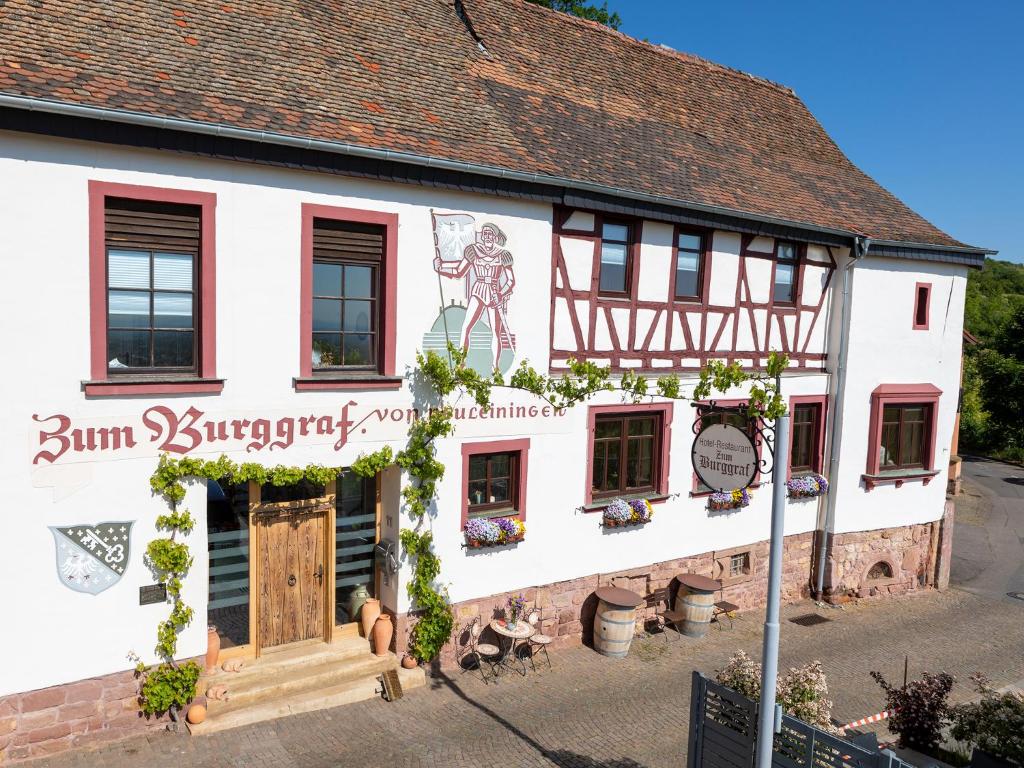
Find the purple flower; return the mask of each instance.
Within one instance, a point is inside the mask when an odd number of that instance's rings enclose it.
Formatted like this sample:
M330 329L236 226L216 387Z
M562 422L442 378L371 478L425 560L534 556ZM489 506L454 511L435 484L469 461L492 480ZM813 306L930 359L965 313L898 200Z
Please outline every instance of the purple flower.
M513 521L505 516L494 520L501 533L501 540L505 540L516 537L518 533L517 527Z
M486 519L470 519L465 526L465 531L467 538L483 543L492 544L499 542L501 534L501 528L493 521Z
M615 499L606 507L603 513L604 518L614 521L628 521L632 517L633 511L630 505L621 499Z

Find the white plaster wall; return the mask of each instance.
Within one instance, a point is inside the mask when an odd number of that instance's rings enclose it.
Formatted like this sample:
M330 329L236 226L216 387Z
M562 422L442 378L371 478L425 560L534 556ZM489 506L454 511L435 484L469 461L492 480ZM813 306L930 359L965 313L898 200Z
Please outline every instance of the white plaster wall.
M437 315L439 302L429 210L466 212L497 223L508 235L518 281L507 312L518 343L517 360L529 359L542 369L547 365L549 317L537 307L550 307L551 207L546 205L243 164L0 133L0 261L7 286L16 286L0 304L0 320L9 367L2 383L0 466L7 512L0 519L0 537L7 545L0 569L8 631L0 632L0 658L20 660L0 674L0 696L128 668L128 650L151 656L157 622L168 613L168 605L138 606L138 587L154 580L142 562L145 545L154 535L152 521L166 506L149 493L148 479L155 466L156 448L148 443L133 451L90 462L69 455L56 466L32 468L37 428L31 417L61 413L87 424L137 423L146 408L160 403L180 412L192 404L210 416L334 413L351 399L363 406L411 405L409 392L294 392L291 379L299 373L300 204L316 203L398 213L399 251L397 369L404 373ZM222 395L85 399L79 382L90 378L87 183L91 179L217 193L217 375L227 380ZM50 525L88 524L111 519L136 520L129 568L117 584L96 596L71 591L58 582ZM388 440L397 448L404 444L404 423L362 435L356 429L349 444L337 452L330 442L248 454L234 445L231 458L268 463L345 465ZM196 485L187 501L199 522L191 538L196 561L186 583L186 601L196 609L196 619L178 642L181 657L204 653L207 571L203 488ZM461 282L444 280L446 299L465 299ZM391 477L384 490L397 501L397 482ZM404 588L392 587L391 596L406 600ZM526 427L541 434L545 427L532 423Z
M858 262L852 276L849 356L839 468L835 524L836 532L862 531L938 520L943 514L949 455L959 389L963 313L967 268L948 264L869 257ZM941 471L926 487L919 481L906 482L900 487L881 485L867 493L859 478L866 468L871 393L879 384L908 384L930 383L942 390L936 422L934 469ZM912 330L916 282L932 282L930 322L928 330ZM837 294L841 289L841 272L837 272ZM839 310L834 323L839 324Z
M603 530L600 513L578 510L585 500L587 453L587 405L580 405L568 412L569 426L564 432L539 436L525 431L508 435L531 438L527 495L526 539L510 548L466 550L460 529L461 479L461 442L457 437L442 442L438 455L449 470L439 492L436 517L431 521L438 553L442 560L442 577L454 602L597 573L614 571L764 540L770 536L771 484L766 477L764 486L754 489L751 506L728 514L708 512L705 497L691 497L693 478L690 455L693 438L693 409L686 402L675 402L669 457L669 493L679 495L655 506L653 522L639 529ZM814 530L819 501L788 502L786 513L786 535ZM786 374L783 385L786 396L827 392L827 374ZM612 393L591 401L595 404L620 402ZM742 390L732 390L728 397L742 397Z

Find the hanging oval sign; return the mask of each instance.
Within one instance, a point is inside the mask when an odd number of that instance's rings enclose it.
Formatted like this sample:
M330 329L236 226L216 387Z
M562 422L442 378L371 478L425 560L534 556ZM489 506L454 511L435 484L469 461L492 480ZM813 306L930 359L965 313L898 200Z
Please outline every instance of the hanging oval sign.
M757 452L751 437L738 427L719 423L706 426L698 433L693 443L692 454L693 468L701 482L715 491L728 491L749 487L754 481L758 466Z

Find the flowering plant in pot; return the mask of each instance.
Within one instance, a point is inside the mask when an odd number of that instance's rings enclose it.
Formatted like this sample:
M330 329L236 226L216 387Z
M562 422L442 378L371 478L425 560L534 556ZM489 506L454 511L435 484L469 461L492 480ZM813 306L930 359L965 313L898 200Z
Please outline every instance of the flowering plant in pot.
M787 481L788 496L795 499L804 498L814 498L825 494L828 490L828 482L823 476L817 473L812 473L795 477Z
M603 525L610 527L614 527L644 524L651 521L653 514L653 509L649 501L645 499L635 499L628 501L621 499L615 499L603 510Z
M715 492L709 495L709 509L714 510L739 509L749 505L752 497L747 488L743 488L725 492Z
M469 519L464 529L469 548L489 547L521 541L525 533L525 525L517 517L500 517L491 519L481 518Z
M517 517L501 517L494 520L501 532L499 540L500 544L514 543L522 540L525 533L525 524Z
M495 522L489 519L481 518L468 520L464 530L468 544L472 548L478 548L484 546L493 546L497 544L501 536L501 530Z

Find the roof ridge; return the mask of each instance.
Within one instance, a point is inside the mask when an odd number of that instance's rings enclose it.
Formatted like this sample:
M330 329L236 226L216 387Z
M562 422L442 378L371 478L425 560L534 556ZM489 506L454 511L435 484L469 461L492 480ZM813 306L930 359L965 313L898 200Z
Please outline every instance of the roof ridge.
M560 22L580 25L619 37L628 44L642 47L655 53L707 68L717 70L729 75L742 77L782 92L796 98L795 91L782 83L707 59L696 54L675 49L669 46L639 39L603 24L544 6L530 0L517 0L520 4L552 15Z

